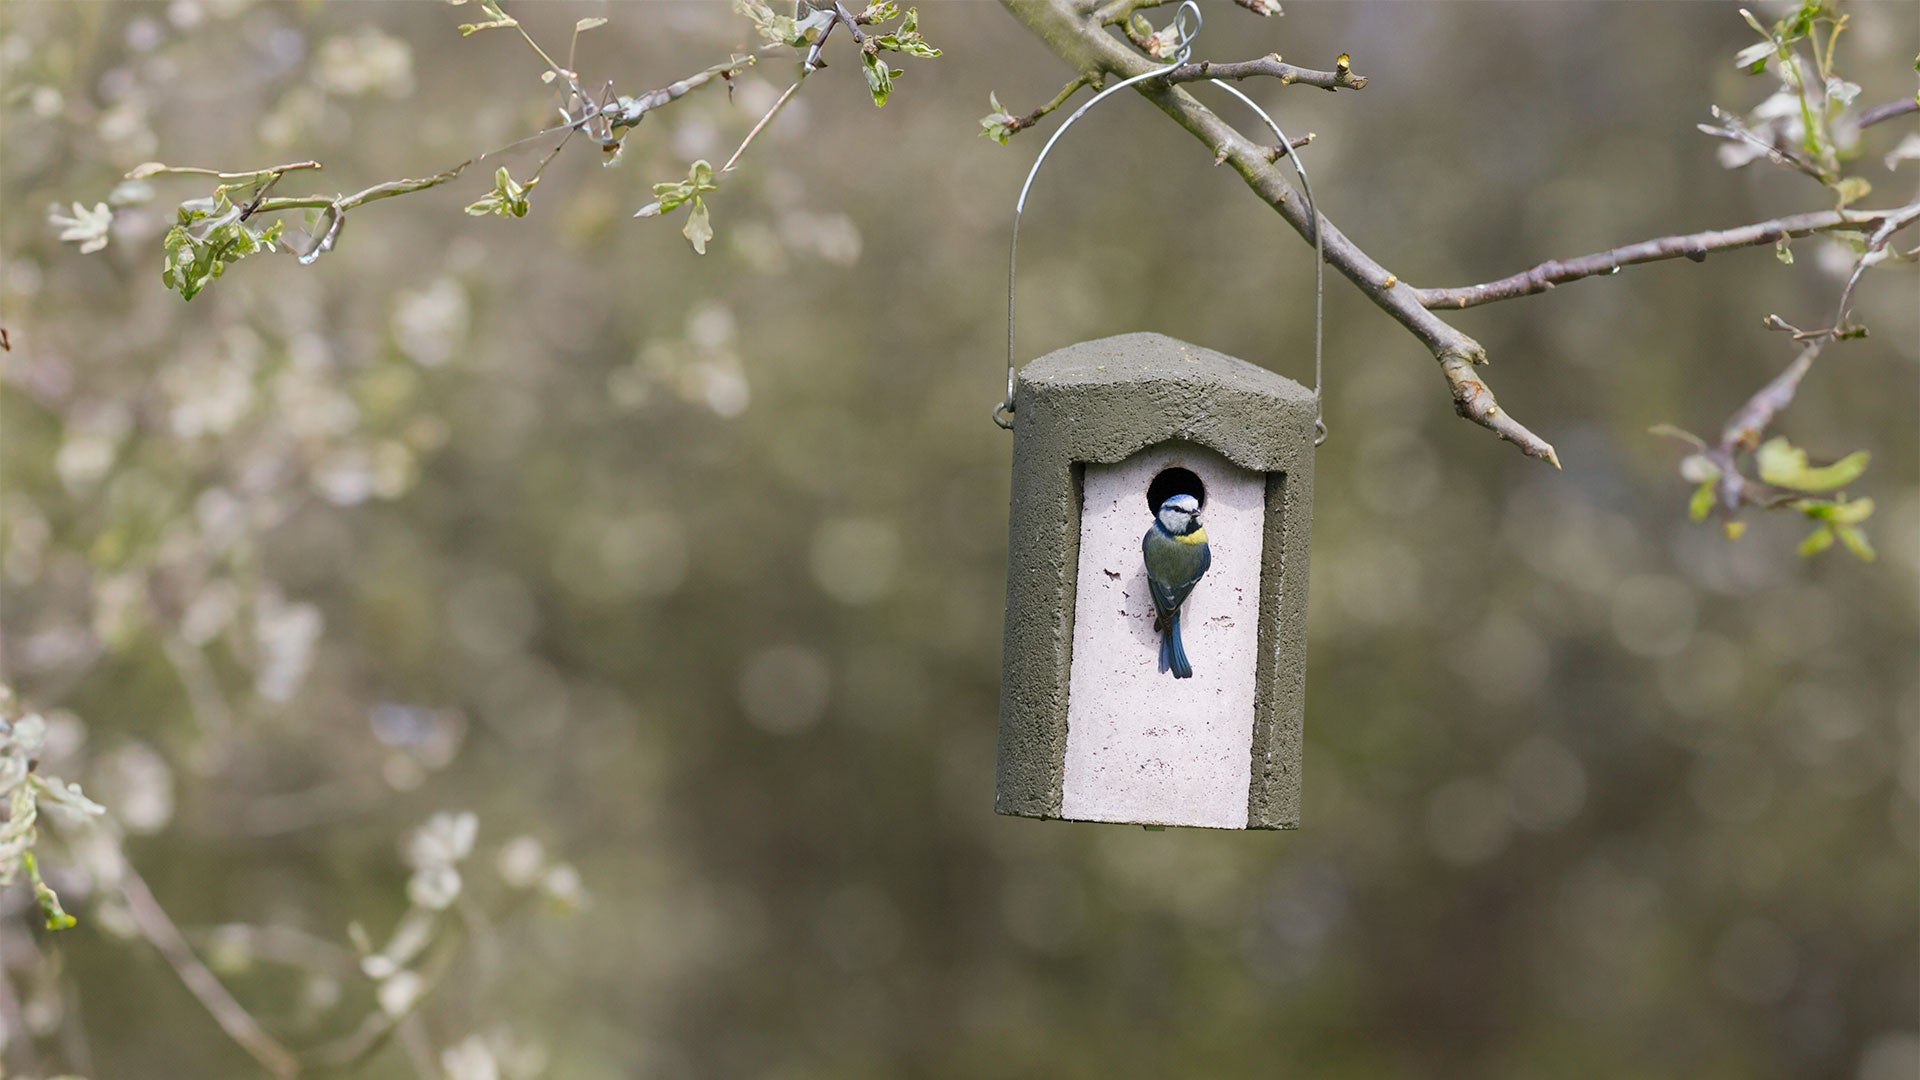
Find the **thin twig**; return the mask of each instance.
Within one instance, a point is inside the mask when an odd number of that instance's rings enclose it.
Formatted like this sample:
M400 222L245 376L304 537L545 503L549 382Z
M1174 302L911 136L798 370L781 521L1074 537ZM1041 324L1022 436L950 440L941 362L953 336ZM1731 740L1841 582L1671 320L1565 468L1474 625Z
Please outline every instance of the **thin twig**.
M1696 125L1697 130L1710 136L1730 141L1747 143L1758 150L1774 163L1795 170L1824 185L1832 179L1824 170L1803 158L1794 150L1762 137L1750 129L1738 117L1714 105L1712 115L1721 122L1721 127L1703 123Z
M132 865L124 864L119 885L134 923L146 940L160 953L187 987L228 1036L274 1077L293 1078L299 1073L299 1065L293 1054L260 1027L252 1015L240 1004L196 954Z
M1051 100L1024 117L1015 117L1005 126L1009 135L1033 126L1040 120L1060 107L1082 88L1094 84L1097 80L1095 76L1084 73L1067 83L1059 93Z
M262 201L286 174L276 171L256 190L246 206L242 208L240 215L240 221L246 221L257 211Z
M1840 296L1829 335L1838 337L1848 332L1847 318L1852 296L1859 281L1871 262L1871 257L1884 249L1895 234L1920 219L1920 200L1889 215L1868 239Z
M1213 79L1234 80L1267 77L1276 78L1284 85L1300 84L1332 91L1364 88L1368 79L1353 72L1344 55L1331 72L1304 68L1282 62L1277 53L1259 59L1239 62L1192 62L1173 68L1165 77L1169 82L1182 83Z
M198 167L165 165L157 162L151 162L137 167L126 174L126 179L145 179L162 175L197 175L208 176L223 180L246 181L266 176L307 169L317 170L323 168L318 161L307 160L257 170L238 172L224 172Z
M279 213L304 209L324 211L323 225L312 247L299 255L302 264L310 264L335 246L349 211L370 202L429 189L452 181L477 162L505 153L533 141L564 133L564 137L537 165L532 176L535 180L575 133L600 118L609 134L598 139L604 145L618 144L605 102L595 105L579 86L575 74L558 66L522 28L521 33L553 70L567 77L569 87L584 107L579 117L467 160L430 177L395 180L377 184L350 195L267 197L267 192L286 172L322 167L315 161L298 162L250 172L224 173L207 169L148 163L128 173L129 179L171 174L205 175L231 181L266 180L264 185L242 211L242 219L261 213ZM646 114L715 79L727 79L756 61L754 55L736 57L628 101L619 118L623 127L632 127Z
M78 982L73 979L63 979L61 989L62 1003L61 1046L67 1068L81 1076L95 1075L93 1059L82 1009Z
M810 47L802 66L802 75L809 74L825 65L821 60L822 52L834 29L841 22L836 12L834 19L830 19Z
M720 172L731 172L740 158L750 144L797 92L808 71L803 69L801 76L784 91L769 110L758 120L726 162Z
M33 1036L25 1021L24 1012L9 973L0 965L0 1031L7 1036L0 1044L6 1054L0 1060L12 1059L20 1072L28 1076L37 1076L43 1072Z
M1570 260L1553 260L1498 280L1470 286L1410 290L1425 308L1464 308L1544 292L1556 286L1584 278L1613 273L1621 267L1680 258L1700 261L1713 252L1774 243L1780 240L1833 231L1868 231L1900 216L1920 212L1920 203L1889 210L1836 210L1792 215L1733 228L1655 238Z
M1825 345L1825 341L1813 341L1802 349L1789 365L1753 395L1729 419L1723 427L1720 444L1721 450L1751 449L1758 444L1760 436L1782 409L1791 403L1800 382Z
M1317 137L1316 133L1310 132L1303 135L1289 138L1289 147L1295 149L1302 148L1313 142ZM1277 145L1265 148L1267 159L1271 162L1278 162L1286 153Z
M173 634L162 634L162 650L187 696L189 707L203 738L223 750L234 728L233 714L214 672L200 648Z
M562 67L555 62L520 23L515 19L512 24L522 37L556 75L565 79L573 94L584 102L589 100L578 81L578 74L569 67ZM576 28L574 39L577 44L578 32ZM571 47L569 53L571 61L572 53Z
M258 210L262 213L286 211L296 209L332 209L342 212L356 208L369 202L424 190L444 184L456 178L474 162L472 158L442 172L425 178L393 180L372 186L354 194L329 198L324 196L282 197L263 200Z
M1887 102L1863 109L1859 115L1858 126L1863 129L1874 125L1909 113L1920 112L1920 95Z
M864 44L867 35L859 29L860 20L849 12L842 0L834 0L833 9L839 20L847 26L849 33L856 45Z
M442 984L462 951L462 939L450 930L440 934L426 962L419 970L421 983L415 995L394 1013L381 1010L368 1014L354 1031L308 1052L302 1056L315 1068L333 1070L347 1069L364 1061L380 1049L395 1033L401 1024L418 1011ZM451 928L461 925L442 919L442 925Z

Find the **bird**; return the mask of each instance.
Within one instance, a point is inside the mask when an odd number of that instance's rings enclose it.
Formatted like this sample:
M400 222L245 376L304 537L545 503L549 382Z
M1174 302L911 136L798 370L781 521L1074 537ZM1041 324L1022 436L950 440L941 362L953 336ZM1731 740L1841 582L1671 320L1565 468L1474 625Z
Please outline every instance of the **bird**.
M1159 671L1172 673L1176 679L1192 678L1193 672L1182 643L1179 616L1181 606L1208 569L1212 560L1207 535L1199 520L1200 502L1191 494L1176 494L1161 502L1152 527L1145 534L1142 544L1149 589L1156 611L1155 627L1163 632L1159 656Z

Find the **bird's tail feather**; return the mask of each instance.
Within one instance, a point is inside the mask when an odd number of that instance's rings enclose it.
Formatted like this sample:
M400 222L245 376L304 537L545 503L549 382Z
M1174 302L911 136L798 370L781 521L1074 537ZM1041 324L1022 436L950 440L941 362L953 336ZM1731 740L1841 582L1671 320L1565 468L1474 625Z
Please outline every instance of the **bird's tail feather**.
M1180 679L1193 677L1193 671L1184 650L1180 630L1179 612L1177 610L1168 617L1166 633L1163 637L1160 660L1160 671L1165 672L1170 670L1175 678Z

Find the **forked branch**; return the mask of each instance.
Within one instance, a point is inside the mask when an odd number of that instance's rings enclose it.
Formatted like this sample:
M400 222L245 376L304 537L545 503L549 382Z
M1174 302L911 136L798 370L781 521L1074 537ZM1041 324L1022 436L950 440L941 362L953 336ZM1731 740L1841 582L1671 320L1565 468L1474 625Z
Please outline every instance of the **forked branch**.
M1485 350L1477 341L1443 321L1419 302L1418 296L1321 215L1325 260L1424 344L1441 365L1459 413L1518 446L1525 454L1559 466L1554 448L1506 413L1474 368L1487 360ZM1181 88L1155 78L1141 83L1138 90L1210 149L1216 161L1231 164L1246 184L1306 240L1312 238L1314 223L1303 198L1263 148L1239 132ZM1009 11L1079 73L1098 76L1106 72L1129 78L1158 66L1103 30L1097 20L1081 15L1070 0L1003 0Z
M1681 258L1701 261L1714 252L1773 243L1824 232L1849 231L1871 233L1891 221L1903 227L1920 208L1918 203L1886 210L1840 210L1798 214L1733 228L1662 237L1568 260L1551 260L1513 275L1490 282L1462 287L1413 290L1422 305L1429 308L1464 308L1543 292L1565 283L1593 276L1611 274L1625 266Z
M1785 241L1822 232L1866 233L1870 246L1884 246L1889 236L1920 220L1920 202L1884 210L1836 210L1794 215L1733 228L1657 238L1574 259L1549 261L1509 277L1465 287L1424 289L1404 284L1321 215L1325 260L1418 339L1440 363L1459 414L1495 432L1531 456L1559 465L1553 447L1505 413L1475 369L1488 360L1483 346L1434 314L1433 309L1456 309L1536 294L1570 281L1614 273L1622 267L1683 257L1699 262L1713 252ZM1256 145L1177 85L1204 80L1264 77L1330 89L1359 89L1367 84L1342 56L1333 71L1315 71L1283 64L1277 55L1241 63L1190 62L1166 70L1165 77L1141 82L1137 90L1208 147L1218 163L1231 163L1247 185L1305 239L1313 239L1313 219L1303 198L1275 164L1276 155ZM1135 10L1154 5L1148 0L1118 0L1089 12L1074 0L1002 0L1009 10L1087 81L1103 81L1108 74L1130 78L1156 69L1156 63L1106 31L1117 24L1141 47L1140 32L1130 24ZM1868 110L1863 126L1915 111L1914 104L1902 101ZM1840 314L1828 337L1847 332L1844 296ZM1818 349L1805 354L1794 366L1802 374ZM1797 374L1783 388L1789 396Z

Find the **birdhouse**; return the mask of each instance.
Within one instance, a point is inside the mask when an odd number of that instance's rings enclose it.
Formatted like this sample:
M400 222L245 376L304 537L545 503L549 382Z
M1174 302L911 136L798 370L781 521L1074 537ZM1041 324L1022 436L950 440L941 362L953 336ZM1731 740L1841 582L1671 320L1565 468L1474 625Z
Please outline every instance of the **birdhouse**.
M1076 344L1031 361L1020 373L1014 399L1008 590L999 729L996 810L1004 814L1089 821L1230 828L1292 828L1299 823L1310 519L1316 405L1310 389L1247 362L1155 334L1136 333ZM1192 495L1212 560L1177 610L1190 678L1162 669L1163 624L1150 583L1142 542L1168 498Z

